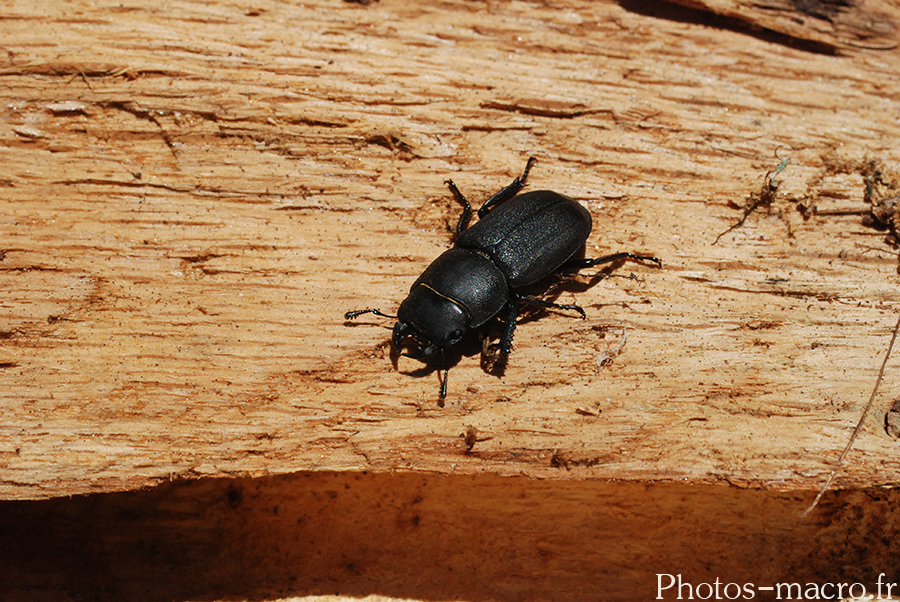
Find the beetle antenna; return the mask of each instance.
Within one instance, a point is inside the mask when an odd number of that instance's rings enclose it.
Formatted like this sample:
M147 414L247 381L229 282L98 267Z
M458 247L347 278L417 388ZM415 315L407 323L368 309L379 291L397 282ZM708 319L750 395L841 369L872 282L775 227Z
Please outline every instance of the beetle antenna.
M376 309L366 309L362 310L357 310L346 312L344 315L345 320L351 320L361 315L369 313L375 314L375 315L391 319L396 319L397 316L390 315L382 312Z

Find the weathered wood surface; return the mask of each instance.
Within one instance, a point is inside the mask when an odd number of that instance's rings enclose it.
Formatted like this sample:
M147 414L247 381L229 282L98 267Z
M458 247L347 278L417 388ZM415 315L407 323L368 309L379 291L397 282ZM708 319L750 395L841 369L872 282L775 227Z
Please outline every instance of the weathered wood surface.
M202 475L262 475L307 470L367 470L718 483L811 491L821 483L847 439L869 395L897 313L897 252L856 216L802 219L789 199L803 197L828 151L853 160L871 155L892 166L900 159L900 52L835 45L836 55L742 29L705 25L669 5L591 2L525 3L409 2L288 4L264 1L137 5L115 3L18 3L3 8L0 120L0 496L13 500L135 488L161 480ZM663 270L626 264L616 271L641 280L613 278L563 290L558 300L585 306L587 321L554 314L520 325L509 367L501 378L483 372L474 349L453 366L446 408L437 407L438 374L405 357L392 370L386 323L365 319L350 329L342 312L367 306L392 311L427 262L447 247L458 210L442 181L451 176L472 199L482 198L512 180L532 153L539 160L530 177L531 189L554 188L584 202L595 218L588 255L624 250L652 251L666 262ZM900 385L896 370L888 370L875 413L835 484L844 488L900 481L898 445L876 424ZM742 227L712 243L741 214L736 208L780 161L791 156L773 210L757 210ZM858 174L826 177L813 200L822 208L861 206L864 184ZM887 27L899 22L900 10L886 3L875 8ZM476 436L469 454L461 434L472 428Z

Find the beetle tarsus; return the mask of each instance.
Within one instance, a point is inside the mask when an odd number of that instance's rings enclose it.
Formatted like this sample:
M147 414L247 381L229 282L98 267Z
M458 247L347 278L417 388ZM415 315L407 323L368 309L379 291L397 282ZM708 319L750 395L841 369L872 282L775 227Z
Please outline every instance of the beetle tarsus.
M442 408L444 407L447 394L447 382L449 374L449 369L445 368L443 372L443 377L441 381L441 386L439 395L438 406Z

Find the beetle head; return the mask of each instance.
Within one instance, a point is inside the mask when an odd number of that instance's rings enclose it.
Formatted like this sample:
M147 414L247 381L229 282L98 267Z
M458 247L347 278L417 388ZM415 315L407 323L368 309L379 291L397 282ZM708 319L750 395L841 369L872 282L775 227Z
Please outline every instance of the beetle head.
M404 355L418 359L423 359L433 355L439 351L460 341L469 329L467 315L464 309L458 304L423 284L415 286L398 310L398 320L393 329L392 344L399 353L405 338L409 336L416 340L418 345Z

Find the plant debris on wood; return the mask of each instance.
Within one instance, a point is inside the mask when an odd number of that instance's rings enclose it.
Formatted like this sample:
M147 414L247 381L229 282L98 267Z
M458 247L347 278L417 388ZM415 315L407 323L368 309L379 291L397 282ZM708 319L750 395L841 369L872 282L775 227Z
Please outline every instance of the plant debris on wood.
M900 180L896 175L882 168L874 171L869 175L864 177L865 185L865 201L870 207L870 219L875 227L888 229L893 239L892 243L896 246L900 240L898 233L900 226Z
M733 225L723 232L719 234L713 243L715 245L725 235L742 226L751 213L761 206L771 206L776 196L780 181L773 179L784 170L790 162L791 158L786 158L773 170L768 172L765 176L763 184L759 191L752 193L747 199L747 203L742 207L738 207L744 210L743 216Z
M870 157L859 159L850 159L838 156L833 150L822 155L823 167L807 183L807 189L803 197L797 200L799 208L804 217L834 215L862 215L864 225L889 232L888 243L896 247L900 245L900 176L897 171L886 167L881 160ZM842 174L857 174L862 177L864 185L864 200L867 206L862 206L851 208L819 210L814 202L820 195L825 178Z

